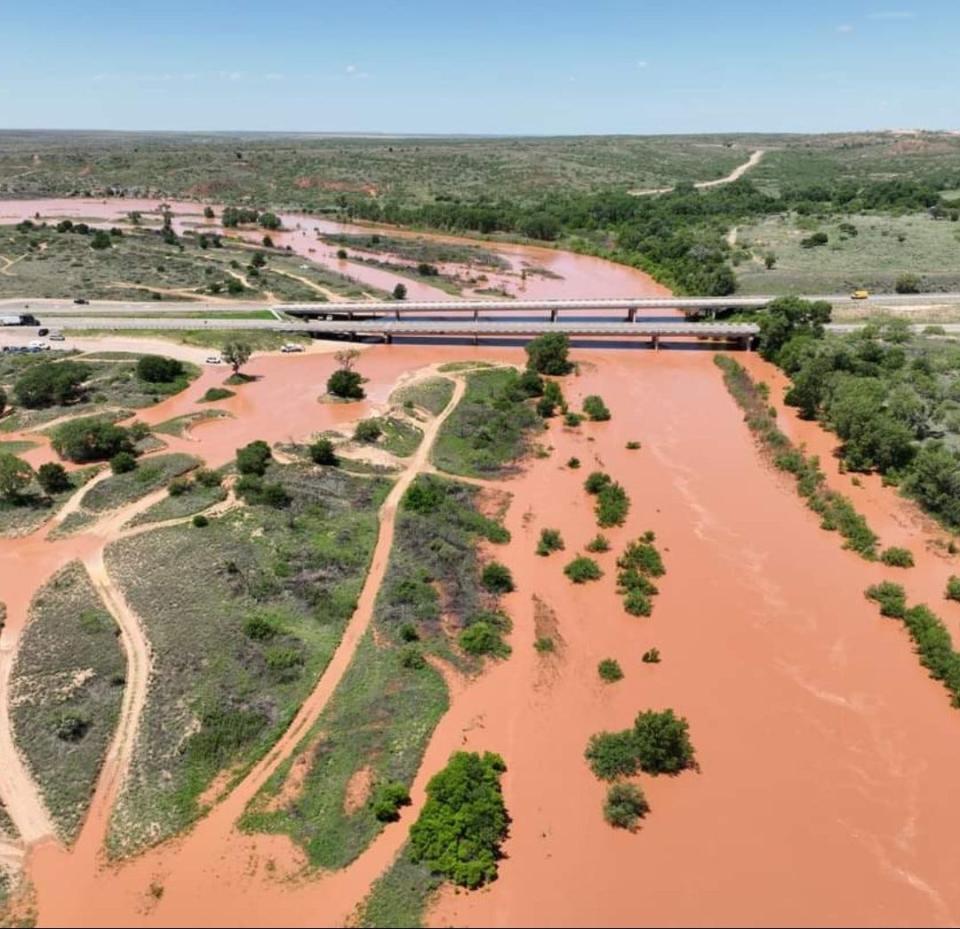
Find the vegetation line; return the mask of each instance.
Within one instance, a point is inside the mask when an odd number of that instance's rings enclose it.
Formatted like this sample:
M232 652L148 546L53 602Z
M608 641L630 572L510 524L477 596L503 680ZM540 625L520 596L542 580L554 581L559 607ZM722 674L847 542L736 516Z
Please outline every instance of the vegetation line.
M867 560L876 560L878 538L846 497L827 487L825 477L816 456L806 457L801 448L796 447L778 427L775 416L768 404L765 386L754 382L747 371L735 360L726 355L714 355L714 361L723 372L725 386L744 412L747 425L771 456L776 467L795 475L798 493L806 500L808 507L821 516L821 527L830 531L838 530L845 540L845 547L855 551Z

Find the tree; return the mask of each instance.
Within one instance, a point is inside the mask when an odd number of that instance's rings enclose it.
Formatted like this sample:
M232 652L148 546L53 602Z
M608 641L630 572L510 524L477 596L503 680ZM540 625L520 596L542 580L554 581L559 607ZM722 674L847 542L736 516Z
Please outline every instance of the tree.
M97 230L92 237L90 244L93 249L102 250L110 248L112 245L111 236L106 230Z
M515 587L514 581L509 568L501 563L494 561L486 565L482 572L481 581L485 589L493 593L505 593L513 591Z
M263 236L262 241L262 245L267 248L274 248L274 242L271 236L268 234Z
M203 215L207 219L211 219L215 218L215 214L213 208L208 205L204 207Z
M360 420L357 424L354 431L353 440L364 443L372 443L378 440L382 434L382 429L378 420L374 418Z
M333 356L341 368L345 370L352 370L353 365L360 355L360 350L352 348L337 351Z
M336 466L339 462L338 458L335 452L335 447L332 441L326 438L320 438L309 446L309 454L313 462L319 465Z
M249 344L235 340L231 340L226 343L223 348L222 353L223 358L232 367L234 377L238 377L241 367L247 363L251 356L252 350Z
M331 395L345 399L362 399L365 395L362 385L363 379L361 375L352 369L353 360L360 354L355 350L338 352L335 357L342 366L330 375L327 381L327 390Z
M261 227L273 230L277 230L281 228L281 220L275 213L267 211L261 214L258 221Z
M65 459L80 463L110 459L121 451L133 452L133 443L127 430L100 417L86 417L65 422L54 430L52 438L52 445L59 455Z
M402 283L397 283L392 291L392 295L395 300L405 300L407 295L407 287Z
M44 492L49 495L65 492L73 486L65 469L60 463L49 462L41 465L37 471L37 481Z
M443 770L433 776L427 786L427 799L417 821L410 829L410 855L415 862L422 862L431 870L462 886L474 888L496 878L501 843L506 834L509 820L502 796L500 777L506 768L502 758L493 753L456 752Z
M526 345L526 351L528 358L528 368L540 374L558 376L568 374L574 368L569 359L569 336L564 333L547 333L534 339Z
M91 370L89 366L72 360L66 360L58 363L42 362L32 366L19 377L14 386L14 394L17 400L22 406L35 409L55 405L65 405L79 398L83 382L90 376Z
M611 826L631 830L635 829L637 824L649 811L649 805L641 789L632 783L613 784L608 790L607 796L604 806L604 817Z
M156 355L144 355L138 361L136 367L137 377L149 383L169 383L174 381L183 374L183 364L178 360Z
M4 389L0 386L0 416L2 416L6 409L7 403L7 395Z
M10 453L0 452L0 496L9 501L16 501L27 487L33 478L33 470L28 463Z
M764 264L766 269L770 270L774 269L777 261L777 257L775 253L771 252L767 252L764 257Z
M591 421L608 421L611 417L610 412L599 395L589 395L584 400L583 409Z
M823 337L824 325L830 321L832 307L827 301L809 301L796 297L781 297L771 302L760 319L760 353L767 360L776 361L781 350L793 337L800 335L808 335L817 339Z

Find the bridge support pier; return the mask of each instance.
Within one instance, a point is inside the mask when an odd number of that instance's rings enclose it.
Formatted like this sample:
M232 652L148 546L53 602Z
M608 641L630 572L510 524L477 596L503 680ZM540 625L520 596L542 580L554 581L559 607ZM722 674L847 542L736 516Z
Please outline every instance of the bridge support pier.
M550 322L556 322L558 317L558 309L555 307L550 309Z
M652 346L653 350L658 352L660 349L660 336L655 334L656 335L652 335Z
M401 318L399 305L398 307L396 307L394 312L395 318L398 322Z
M384 333L384 340L385 344L392 344L393 340L392 334L388 333Z
M635 307L630 307L627 311L626 321L631 323L635 322L636 318L637 308Z
M479 344L479 333L475 331L473 334L473 344L476 346L480 345Z
M473 319L475 322L479 321L479 308L475 307L473 311Z

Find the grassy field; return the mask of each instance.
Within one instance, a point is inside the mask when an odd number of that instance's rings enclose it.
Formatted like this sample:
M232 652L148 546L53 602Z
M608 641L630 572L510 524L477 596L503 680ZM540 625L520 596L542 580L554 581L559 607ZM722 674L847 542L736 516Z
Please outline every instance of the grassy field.
M208 487L195 481L190 481L186 492L176 495L169 495L135 517L129 525L134 526L190 516L203 511L226 498L226 490L222 487Z
M369 894L362 904L359 912L357 924L364 929L419 929L423 924L425 913L432 897L443 881L433 875L427 865L412 860L406 844L391 866L373 885Z
M893 292L897 278L906 272L921 277L923 291L954 291L960 288L960 224L944 220L935 220L925 214L891 215L853 215L822 220L792 215L771 217L753 225L738 227L737 246L750 252L750 257L736 267L738 290L744 293L822 293L847 292L856 287L866 287L874 292ZM824 231L830 239L825 246L802 248L801 240L818 231ZM763 258L770 251L777 257L775 269L765 270ZM841 223L855 226L857 234L851 235L840 228Z
M344 298L359 298L371 291L344 276L277 249L259 248L225 237L221 247L202 247L200 235L183 234L176 244L168 244L154 231L126 226L124 235L111 238L111 247L100 250L91 248L92 236L58 231L52 226L38 226L22 232L15 226L0 226L0 297L74 298L160 301L159 311L164 300L182 301L213 296L250 300L305 302ZM258 251L267 261L259 270L250 266L251 260Z
M414 409L419 408L423 409L434 415L438 415L448 404L453 394L454 384L450 379L441 377L434 377L425 379L407 387L398 388L390 397L392 403L403 405L411 405Z
M424 238L414 238L390 236L379 233L372 233L368 235L349 234L327 235L320 237L330 244L377 254L384 253L411 261L435 264L449 262L496 270L508 270L511 264L496 252L478 245L440 242Z
M59 572L35 597L13 671L12 721L17 742L39 787L51 815L65 841L71 841L81 824L118 717L126 670L125 659L117 639L118 629L100 600L80 562L74 562Z
M173 453L153 456L139 460L135 469L125 473L112 475L91 487L81 499L81 512L98 514L127 505L166 485L174 478L200 465L199 459L183 453Z
M107 551L108 566L146 626L154 657L154 674L131 771L111 827L111 849L123 855L181 830L201 812L198 798L222 769L241 770L265 752L288 723L332 655L361 588L377 533L377 510L390 485L384 480L351 477L336 469L274 464L267 471L267 481L280 480L293 499L285 510L253 505L212 520L205 529L188 525L166 528L112 544Z
M0 498L0 538L23 535L35 531L54 516L76 490L89 480L100 470L99 466L75 470L70 473L72 485L68 490L50 495L46 494L35 480L29 485L17 502Z
M499 473L525 453L531 434L543 427L530 401L519 402L512 400L503 405L502 394L518 378L513 368L498 368L467 374L467 389L462 401L443 425L434 446L433 461L438 468L449 473L480 477Z
M166 435L181 436L195 425L208 420L229 417L229 413L220 409L213 408L182 415L152 426L152 432Z
M375 606L374 620L333 698L291 758L265 786L242 821L248 830L286 833L305 848L312 864L326 868L343 867L360 853L383 827L370 804L379 787L393 782L410 786L432 731L449 704L443 677L423 656L429 653L476 670L478 663L458 650L457 633L497 607L497 597L481 589L478 547L482 539L507 540L506 530L478 513L476 488L434 477L419 476L414 487L437 494L435 505L426 512L415 511L405 500L400 512L388 569ZM293 777L300 789L289 788Z

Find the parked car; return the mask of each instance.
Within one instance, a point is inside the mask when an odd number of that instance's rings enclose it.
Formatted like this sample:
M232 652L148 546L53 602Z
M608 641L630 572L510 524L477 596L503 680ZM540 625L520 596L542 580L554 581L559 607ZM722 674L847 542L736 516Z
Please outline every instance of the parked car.
M45 327L42 327L38 329L37 335L40 337L48 336L49 329Z
M79 305L89 305L89 300L85 298L75 298L73 302Z
M296 353L303 352L304 350L303 346L297 343L285 343L281 348L281 352L286 353Z
M217 365L222 364L222 357L218 355L213 356L208 356L205 361L206 364Z
M65 341L65 337L60 331L55 331L50 333L48 337L50 341Z
M41 340L33 340L28 343L28 349L33 352L48 350L50 350L50 345Z

